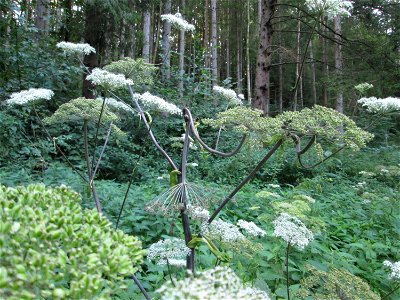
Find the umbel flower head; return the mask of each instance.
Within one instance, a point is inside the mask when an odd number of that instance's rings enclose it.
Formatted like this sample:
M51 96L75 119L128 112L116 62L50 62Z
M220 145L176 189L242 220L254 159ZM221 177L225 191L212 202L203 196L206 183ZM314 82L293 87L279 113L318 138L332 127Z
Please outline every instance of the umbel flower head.
M54 92L48 89L41 88L35 89L37 88L32 88L28 90L24 90L16 93L12 93L9 99L5 101L6 104L11 105L23 105L29 102L42 99L48 100L52 99L51 98L54 94Z
M274 235L281 238L291 245L296 246L299 250L303 250L313 239L313 233L297 218L286 213L281 213L279 217L273 221L274 227Z
M179 13L174 14L176 15L169 14L165 14L161 15L161 20L169 22L173 26L180 30L187 31L193 31L195 30L195 26L191 24L190 24L185 20L183 19L181 14Z
M388 113L393 112L400 111L400 98L391 97L385 98L381 98L371 97L367 98L365 97L358 100L358 103L362 104L363 108L364 106L368 112L373 113Z
M362 94L365 94L365 92L374 87L373 86L373 85L369 83L365 82L366 83L357 84L359 85L354 86L355 89Z
M225 267L218 266L213 269L201 272L195 276L191 276L175 282L174 285L168 281L158 289L157 292L161 296L161 300L215 300L219 299L240 300L269 300L270 298L266 292L244 285L232 269Z
M154 261L159 265L164 265L169 264L175 266L186 266L186 258L190 252L190 248L187 247L185 241L181 239L177 238L171 238L169 239L161 240L153 244L148 248L148 252L147 257L148 259Z
M249 222L244 220L240 220L237 222L237 226L244 230L247 233L251 236L256 237L260 236L261 237L265 236L266 234L266 232L255 224L254 222Z
M156 110L162 112L168 113L170 114L181 115L181 109L179 108L175 105L166 101L163 99L157 96L155 96L148 92L146 92L142 94L135 94L136 97L142 102L144 107L149 110Z
M310 10L315 11L321 12L330 18L333 18L338 15L350 16L351 15L350 11L353 7L353 5L351 1L343 0L306 0L306 5Z
M106 98L106 104L111 107L118 110L123 110L127 112L134 112L134 111L130 106L125 103L121 101L119 101L113 98ZM99 98L100 101L103 101L101 100L103 99Z
M102 69L98 68L94 68L91 73L91 74L86 77L86 79L94 84L94 85L102 87L108 90L112 90L124 87L127 85L133 85L133 81L130 79L126 79L124 75L120 74L114 74Z
M244 97L244 95L243 94L237 95L235 91L231 89L224 88L219 86L214 86L213 88L213 92L219 95L227 101L232 105L243 105L242 100Z
M96 51L93 47L86 43L78 43L64 42L64 41L56 44L56 47L61 49L62 50L66 53L73 54L81 54L88 55L91 53L96 53Z
M390 271L389 278L393 280L400 281L400 261L392 263L392 262L386 260L386 261L383 262L383 265L388 268L390 268Z

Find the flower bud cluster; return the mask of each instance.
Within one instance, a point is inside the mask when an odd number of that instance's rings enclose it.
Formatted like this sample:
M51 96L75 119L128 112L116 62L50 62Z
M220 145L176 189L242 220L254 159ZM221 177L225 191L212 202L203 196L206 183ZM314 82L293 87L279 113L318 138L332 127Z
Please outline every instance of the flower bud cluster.
M4 102L7 104L10 105L23 105L29 102L41 99L50 100L54 93L53 91L47 89L41 88L35 89L37 88L32 88L28 90L24 90L16 93L11 94L10 98Z

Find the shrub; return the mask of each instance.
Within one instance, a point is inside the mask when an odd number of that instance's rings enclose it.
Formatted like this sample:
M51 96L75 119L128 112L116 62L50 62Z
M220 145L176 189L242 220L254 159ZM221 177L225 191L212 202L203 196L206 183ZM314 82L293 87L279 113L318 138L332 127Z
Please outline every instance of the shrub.
M109 221L100 215L94 210L83 210L80 205L80 195L65 186L54 188L47 188L43 185L31 185L27 187L8 188L0 185L0 298L15 299L36 299L40 298L65 299L108 299L120 283L124 277L137 271L142 261L144 252L141 248L141 243L136 237L125 235L121 230L114 231Z

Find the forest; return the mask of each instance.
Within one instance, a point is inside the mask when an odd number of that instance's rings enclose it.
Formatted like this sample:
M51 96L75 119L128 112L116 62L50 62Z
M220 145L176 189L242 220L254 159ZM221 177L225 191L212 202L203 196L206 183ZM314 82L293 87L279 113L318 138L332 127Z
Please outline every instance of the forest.
M400 0L40 0L0 0L0 299L29 299L278 300L400 300Z

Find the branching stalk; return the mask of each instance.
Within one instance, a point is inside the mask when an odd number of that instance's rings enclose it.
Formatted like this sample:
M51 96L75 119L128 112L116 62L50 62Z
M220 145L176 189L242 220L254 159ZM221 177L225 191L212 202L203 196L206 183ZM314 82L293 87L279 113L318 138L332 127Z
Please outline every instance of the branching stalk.
M256 166L250 173L247 177L243 179L241 183L229 194L216 210L209 219L207 224L210 224L216 217L219 213L232 198L241 190L243 186L249 182L252 178L254 178L257 173L269 159L283 143L283 139L280 139L258 164Z

